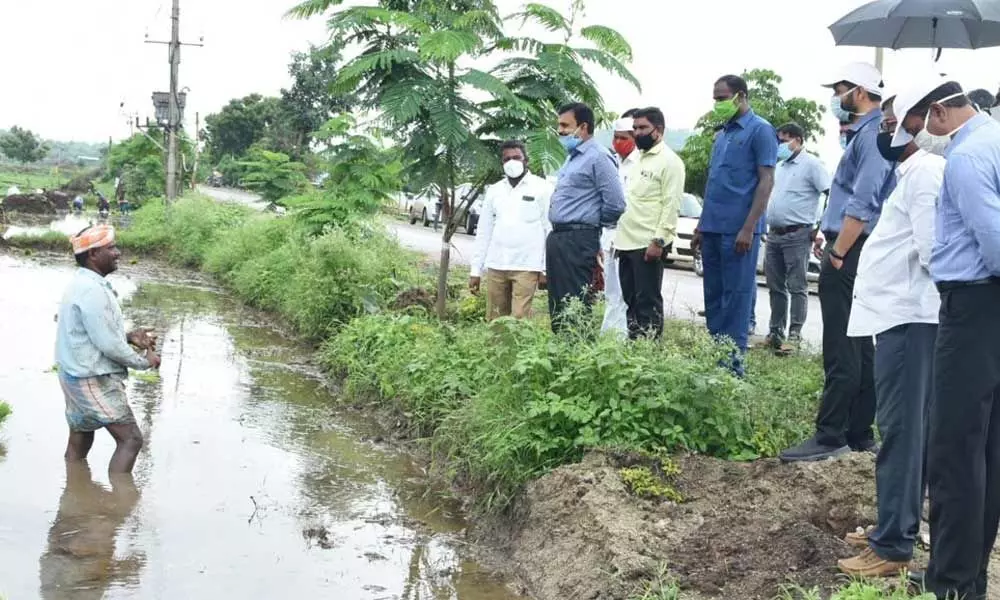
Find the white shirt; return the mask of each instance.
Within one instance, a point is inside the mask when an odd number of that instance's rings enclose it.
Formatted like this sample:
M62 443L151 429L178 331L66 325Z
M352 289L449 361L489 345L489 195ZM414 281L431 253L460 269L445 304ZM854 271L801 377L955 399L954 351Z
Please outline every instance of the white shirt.
M545 272L545 240L551 229L548 218L549 202L554 188L548 181L527 172L515 188L511 186L509 179L505 178L487 189L480 216L470 273L474 277L480 277L485 269Z
M854 289L854 298L848 326L848 337L862 337L876 335L899 325L910 323L937 323L941 299L928 270L934 239L936 204L944 176L945 158L920 150L898 166L896 187L884 204L881 216L861 253Z
M638 149L634 149L633 152L623 159L616 154L620 160L619 169L619 177L623 190L628 190L629 173L632 168L637 165L641 157L641 153ZM601 243L601 249L609 253L612 248L615 237L615 228L605 228L602 230ZM628 201L626 192L626 207Z

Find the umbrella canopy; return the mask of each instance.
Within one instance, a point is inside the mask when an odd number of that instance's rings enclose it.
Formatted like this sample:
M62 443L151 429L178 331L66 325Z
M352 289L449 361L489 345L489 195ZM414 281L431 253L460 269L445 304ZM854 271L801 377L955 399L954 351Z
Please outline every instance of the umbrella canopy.
M972 49L1000 46L1000 0L875 0L853 11L829 27L837 45L891 48L951 48Z

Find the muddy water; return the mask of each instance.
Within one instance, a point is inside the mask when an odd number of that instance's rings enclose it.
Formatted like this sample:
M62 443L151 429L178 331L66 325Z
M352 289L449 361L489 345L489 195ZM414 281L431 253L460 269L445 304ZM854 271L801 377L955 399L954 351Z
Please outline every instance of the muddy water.
M1 229L3 238L8 239L15 236L29 236L40 235L52 231L69 235L74 234L89 225L99 220L97 213L83 213L69 212L59 216L45 215L36 216L24 215L19 216L17 223Z
M172 284L144 281L127 265L111 282L127 302L126 315L135 323L158 328L164 363L157 380L129 378L129 397L147 443L137 462L134 481L109 481L105 468L114 447L109 436L100 431L89 459L90 469L67 470L62 460L66 432L58 380L51 368L56 306L72 270L67 263L44 265L0 254L0 397L13 406L14 413L0 429L0 591L8 600L118 598L277 598L514 600L514 595L467 559L459 541L464 524L454 505L425 487L421 471L408 457L365 441L366 427L334 410L331 396L310 365L309 354L203 281L178 282L178 273L147 271L145 276Z

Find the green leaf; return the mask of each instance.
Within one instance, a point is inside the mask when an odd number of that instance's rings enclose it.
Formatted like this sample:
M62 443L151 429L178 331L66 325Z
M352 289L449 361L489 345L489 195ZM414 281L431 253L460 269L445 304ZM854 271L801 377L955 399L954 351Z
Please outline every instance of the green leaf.
M642 92L641 83L619 59L609 53L599 50L580 48L576 48L575 53L585 60L597 64L606 70L624 79L634 86L636 90Z
M343 0L307 0L294 7L286 13L286 17L305 19L325 12L332 7L342 4Z
M511 19L522 19L522 25L529 20L533 20L539 23L550 31L555 31L570 32L570 26L564 17L556 10L542 4L534 3L529 3L524 6L523 11L514 14L509 17Z
M445 30L440 30L422 35L418 42L420 54L423 58L444 63L454 63L460 56L473 53L482 46L482 41L476 34L467 31Z
M488 93L495 97L500 98L508 102L517 102L517 98L513 94L504 81L486 72L474 69L470 70L457 78L459 82L471 86Z
M631 62L633 55L632 47L624 37L624 36L617 31L609 27L598 25L592 25L581 29L580 34L582 37L594 43L599 49L609 53L620 60L627 62Z

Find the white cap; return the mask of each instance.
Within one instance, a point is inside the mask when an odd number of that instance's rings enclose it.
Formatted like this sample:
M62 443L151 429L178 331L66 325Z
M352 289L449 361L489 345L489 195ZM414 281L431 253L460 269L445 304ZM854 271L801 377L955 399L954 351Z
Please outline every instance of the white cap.
M893 111L897 118L897 126L891 144L894 148L905 145L911 141L914 137L903 129L903 123L908 112L918 105L921 101L937 88L952 80L937 74L930 74L918 78L916 83L900 90L893 105Z
M867 91L881 96L884 92L884 85L882 80L882 76L879 70L871 64L863 62L853 62L842 67L837 73L831 84L826 84L822 87L834 88L838 83L846 82L864 89Z
M634 128L633 119L631 118L623 118L617 120L614 124L614 132L632 132Z

